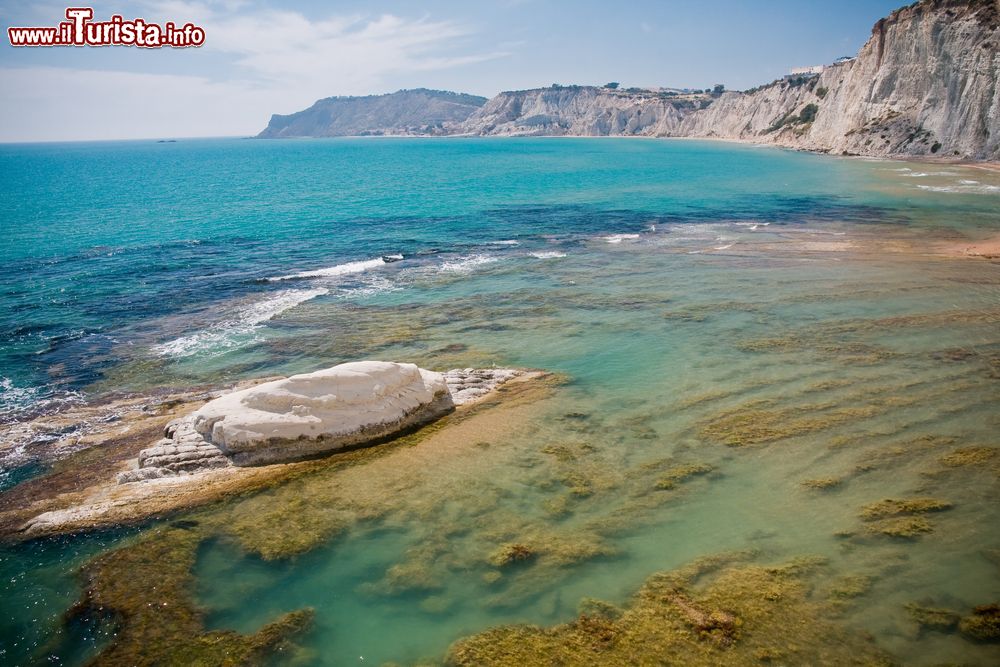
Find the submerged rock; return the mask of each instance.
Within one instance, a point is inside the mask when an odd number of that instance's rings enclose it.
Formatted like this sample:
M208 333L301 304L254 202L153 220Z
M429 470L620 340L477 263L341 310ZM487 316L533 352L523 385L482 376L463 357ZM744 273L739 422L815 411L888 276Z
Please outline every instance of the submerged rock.
M173 421L165 428L165 438L139 454L136 469L119 474L119 483L149 480L233 465L248 466L294 461L347 448L368 445L435 420L460 405L473 402L523 372L511 369L462 369L439 373L422 369L413 364L373 361L343 364L315 372L272 381L218 397L186 417Z

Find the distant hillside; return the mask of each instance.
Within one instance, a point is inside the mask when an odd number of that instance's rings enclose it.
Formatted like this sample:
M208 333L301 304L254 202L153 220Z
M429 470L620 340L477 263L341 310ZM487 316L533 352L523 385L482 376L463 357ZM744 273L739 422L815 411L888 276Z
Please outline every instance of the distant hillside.
M820 74L785 78L746 92L696 93L568 86L500 93L467 119L461 131L466 134L509 136L547 135L709 137L767 143L822 152L867 155L930 155L993 160L1000 159L1000 12L997 0L920 0L875 23L871 37L855 58L829 66Z
M306 110L287 115L273 115L268 125L258 136L262 138L291 137L319 137L385 135L429 135L454 133L455 128L486 102L486 98L472 95L425 89L403 90L389 94L358 97L332 97L319 100Z
M745 93L727 93L705 110L687 116L673 135L733 138L838 154L887 155L933 155L992 160L1000 159L1000 4L997 0L920 0L878 21L855 59L831 66L816 77L780 82Z
M616 136L711 137L773 144L820 152L881 156L930 155L1000 161L1000 0L919 0L876 22L870 38L854 58L828 65L820 73L789 77L746 91L685 91L583 86L562 86L501 93L491 99L425 90L406 91L375 97L326 99L298 114L275 116L261 136L320 136L388 134L535 136Z
M499 93L464 122L463 133L478 135L525 136L662 136L670 133L678 126L684 114L699 107L708 96L633 89L624 90L575 85Z

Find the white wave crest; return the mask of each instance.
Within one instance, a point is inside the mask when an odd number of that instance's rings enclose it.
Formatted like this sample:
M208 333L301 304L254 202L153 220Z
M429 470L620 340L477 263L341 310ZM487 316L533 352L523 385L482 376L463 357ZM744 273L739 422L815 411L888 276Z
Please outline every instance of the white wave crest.
M494 241L487 242L492 245L496 245L515 246L520 245L520 242L516 240L500 240Z
M385 261L381 258L366 260L345 263L321 269L282 276L267 278L272 282L288 280L342 276L352 274L361 273L384 265Z
M552 259L565 257L567 253L556 251L540 251L536 252L530 252L529 255L538 259Z
M152 351L159 356L181 358L205 352L220 353L233 348L240 347L256 340L254 333L259 326L280 314L300 304L319 296L327 294L328 290L324 288L303 290L286 290L275 294L266 299L245 306L233 317L206 329L157 345L153 346Z
M983 184L955 184L957 185L945 186L917 185L916 187L924 191L948 193L967 193L988 194L1000 192L1000 186Z
M37 387L16 387L9 378L4 377L0 379L0 410L7 411L26 407L34 402L40 391Z
M640 234L616 234L602 237L605 242L613 244L617 244L621 243L625 240L632 240L640 238Z
M499 258L492 256L479 254L460 258L454 260L443 262L439 268L439 272L462 273L469 273L479 266L499 261Z
M950 171L936 171L934 172L913 172L905 174L906 176L916 178L920 178L930 176L952 176L956 174L956 172Z

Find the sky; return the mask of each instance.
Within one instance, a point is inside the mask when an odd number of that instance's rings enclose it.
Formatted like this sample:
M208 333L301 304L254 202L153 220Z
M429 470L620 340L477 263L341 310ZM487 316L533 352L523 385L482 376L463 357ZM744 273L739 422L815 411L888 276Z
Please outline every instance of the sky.
M93 47L13 48L5 33L9 26L54 26L64 19L66 4L0 0L0 142L87 140L254 135L265 127L272 113L291 114L326 96L387 93L403 88L427 87L491 96L501 91L561 84L579 84L705 88L721 83L730 89L744 89L779 78L792 67L828 63L840 56L854 55L868 38L874 22L907 1L903 0L602 0L393 1L157 0L93 2L95 20L106 20L114 14L156 22L195 23L206 30L204 46L185 49L144 49L123 46Z

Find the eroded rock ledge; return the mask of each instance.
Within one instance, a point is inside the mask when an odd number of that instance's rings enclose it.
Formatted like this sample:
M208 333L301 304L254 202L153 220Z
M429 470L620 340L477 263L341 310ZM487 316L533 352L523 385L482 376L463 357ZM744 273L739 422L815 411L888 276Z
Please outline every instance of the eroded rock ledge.
M479 420L496 420L496 409L509 409L526 401L535 402L563 380L559 377L539 370L488 369L462 369L439 373L424 371L411 364L398 364L411 369L402 373L416 386L418 407L398 398L403 386L385 380L367 385L373 393L354 405L355 427L399 432L339 449L341 456L330 459L314 454L299 456L296 447L312 448L321 443L333 454L342 434L330 421L329 435L315 438L261 439L264 449L287 445L290 462L261 465L239 465L212 440L215 423L207 436L196 428L195 416L211 414L208 409L215 401L242 394L245 384L238 390L214 395L216 400L202 403L204 394L168 412L174 418L168 422L166 416L155 429L141 427L133 434L129 423L119 423L114 430L104 429L107 441L66 460L61 471L26 482L0 495L8 501L0 506L0 539L20 540L128 524L219 501L232 495L271 487L293 477L332 466L378 458L378 451L368 446L385 441L423 442L425 438L447 444L448 437L441 434ZM287 405L310 404L317 414L334 409L338 402L322 391L305 392ZM445 414L455 412L455 420L440 430L426 431L401 425L406 420L415 425ZM248 386L289 386L289 377ZM255 422L244 414L230 424L249 427ZM397 412L377 410L391 403ZM485 411L477 408L488 400L492 401ZM305 385L294 381L291 386L300 389ZM158 432L169 437L155 441ZM132 452L130 457L121 456L127 449ZM348 383L359 388L365 382ZM403 414L403 420L390 417Z
M421 369L413 364L371 361L344 364L307 374L297 375L226 394L211 401L191 414L172 421L165 427L164 438L140 453L134 469L118 474L119 484L176 476L232 466L250 466L289 462L376 442L437 419L457 406L475 402L505 382L524 373L513 369L457 369L441 373Z

